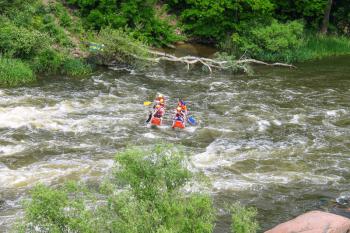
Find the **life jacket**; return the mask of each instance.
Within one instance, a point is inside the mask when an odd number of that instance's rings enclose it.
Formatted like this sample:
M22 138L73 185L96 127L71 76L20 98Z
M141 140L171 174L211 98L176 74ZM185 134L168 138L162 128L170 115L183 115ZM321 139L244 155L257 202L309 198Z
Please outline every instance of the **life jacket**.
M164 114L165 110L164 112L164 107L160 106L162 107L160 107L156 109L155 108L155 112L153 116L159 118L161 118Z
M181 114L177 113L175 117L176 122L177 121L179 121L183 122L184 120L184 118Z

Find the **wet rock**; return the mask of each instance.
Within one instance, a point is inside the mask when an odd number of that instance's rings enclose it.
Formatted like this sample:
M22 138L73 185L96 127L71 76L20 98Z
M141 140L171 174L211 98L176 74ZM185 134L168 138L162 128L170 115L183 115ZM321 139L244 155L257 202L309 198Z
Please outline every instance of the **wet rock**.
M345 206L350 205L350 192L343 192L343 194L342 192L338 198L336 198L336 202L340 205Z
M281 224L277 226L272 229L265 232L266 233L309 233L346 233L350 232L350 219L345 218L337 215L325 212L317 211L312 211L299 216L298 217L287 222Z

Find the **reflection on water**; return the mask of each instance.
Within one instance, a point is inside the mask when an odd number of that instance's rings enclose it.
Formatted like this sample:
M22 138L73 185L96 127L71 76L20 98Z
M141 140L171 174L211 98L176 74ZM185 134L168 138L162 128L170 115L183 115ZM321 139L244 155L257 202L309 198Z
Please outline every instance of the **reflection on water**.
M0 229L4 229L20 211L19 201L26 196L26 191L39 181L49 184L56 184L68 179L100 180L112 165L114 153L129 145L149 145L163 140L184 145L187 150L192 152L193 167L204 171L210 177L212 184L211 191L217 207L223 209L226 202L238 201L258 208L260 221L264 230L308 210L319 208L326 202L335 199L339 194L350 190L350 66L348 59L340 57L301 65L295 70L259 67L255 76L251 77L221 73L210 75L195 69L188 72L182 65L164 64L159 67L141 71L123 69L105 70L85 80L75 81L64 80L48 82L34 88L0 89ZM165 119L166 125L157 129L150 129L144 125L148 110L142 103L152 99L158 91L168 97L168 114ZM171 111L179 97L189 101L190 111L201 124L182 131L170 130ZM229 218L224 211L219 211L220 215L215 232L229 232Z

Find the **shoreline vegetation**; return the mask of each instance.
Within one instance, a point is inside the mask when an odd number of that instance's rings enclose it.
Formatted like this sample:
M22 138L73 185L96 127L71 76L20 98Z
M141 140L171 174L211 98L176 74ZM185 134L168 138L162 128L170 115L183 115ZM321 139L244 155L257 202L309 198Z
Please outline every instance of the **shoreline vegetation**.
M95 65L107 64L112 61L138 66L155 58L154 54L148 52L150 48L169 46L177 42L194 40L209 43L219 49L216 59L234 63L241 58L260 60L271 63L296 63L331 56L350 54L349 21L347 15L350 9L349 5L341 3L331 5L331 11L326 14L329 9L329 0L314 0L312 4L304 1L289 1L282 3L273 0L259 1L242 1L236 4L228 0L221 3L212 0L198 1L180 0L158 1L154 0L144 1L117 0L113 1L75 0L60 1L54 0L43 1L39 0L13 0L9 1L0 1L0 87L12 87L34 83L39 76L43 78L53 75L61 75L78 78L92 74ZM235 64L234 70L250 71L247 67ZM97 43L97 47L91 46L92 42ZM206 66L203 61L198 61Z

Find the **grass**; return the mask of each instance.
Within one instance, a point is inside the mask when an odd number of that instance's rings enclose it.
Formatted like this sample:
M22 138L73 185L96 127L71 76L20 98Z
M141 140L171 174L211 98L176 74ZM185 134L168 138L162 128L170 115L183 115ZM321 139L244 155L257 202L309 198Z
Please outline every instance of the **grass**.
M276 61L281 61L291 63L301 62L320 59L326 57L344 55L350 54L350 38L344 36L340 36L328 35L327 36L321 35L309 35L305 37L303 42L301 46L294 50L290 50L284 53L263 53L258 55L256 58L271 62Z
M318 59L329 56L334 56L350 54L350 38L343 36L323 36L320 35L316 36L312 36L307 38L305 42L301 47L296 53L298 58L298 61L302 61Z
M29 66L25 63L21 61L16 59L2 58L0 56L0 86L3 87L12 87L33 83L37 80L33 72Z
M255 233L259 230L259 226L257 221L256 220L257 211L255 208L251 207L245 207L238 203L234 203L231 207L232 219L231 232L234 233Z
M83 61L83 60L76 58L68 58L64 60L62 67L62 73L67 75L70 77L82 77L91 74L92 70L91 66Z

